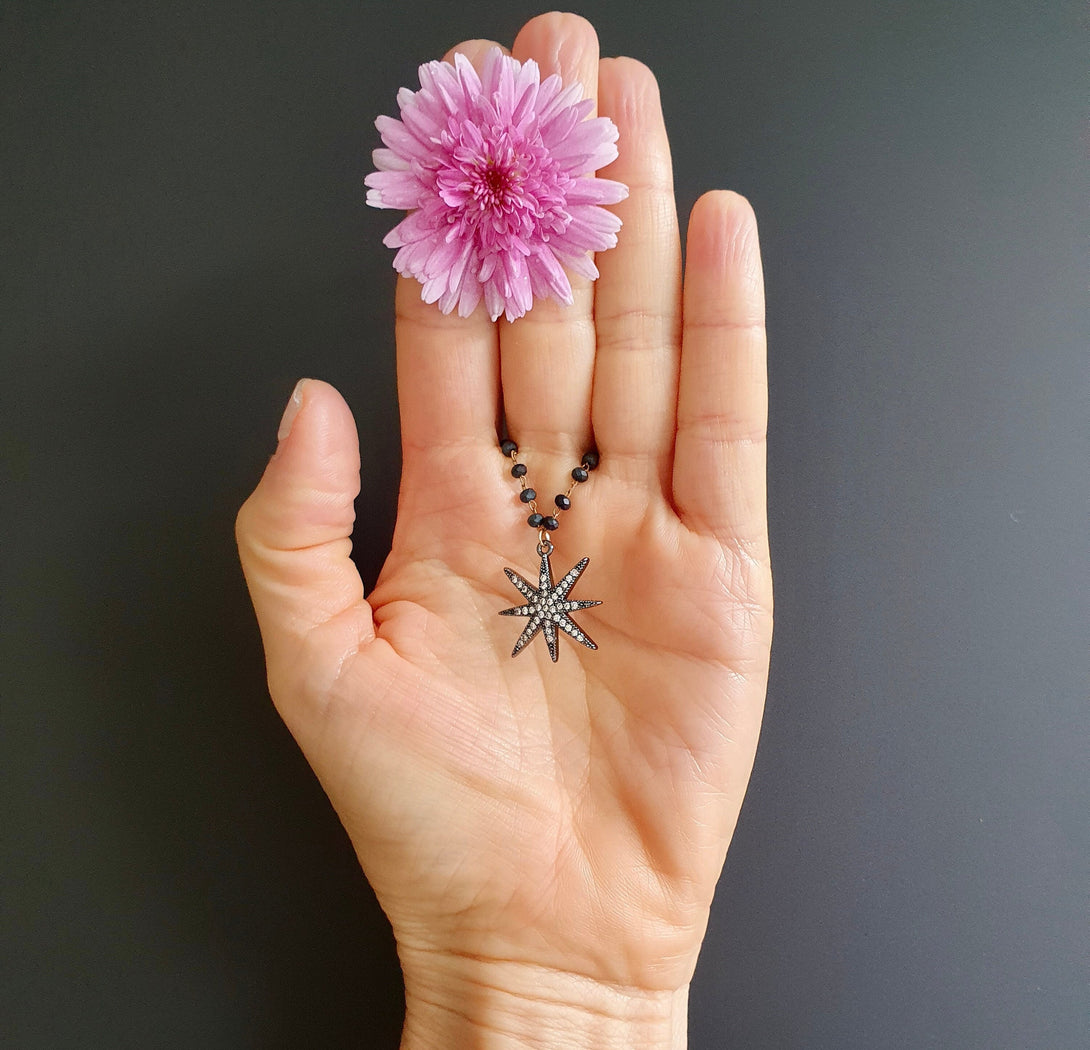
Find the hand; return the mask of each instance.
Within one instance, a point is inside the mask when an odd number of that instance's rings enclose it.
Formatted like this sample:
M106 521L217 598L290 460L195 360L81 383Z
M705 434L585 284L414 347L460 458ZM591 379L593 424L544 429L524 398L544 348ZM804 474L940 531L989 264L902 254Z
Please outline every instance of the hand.
M655 79L633 59L599 60L595 30L576 15L549 14L525 25L512 53L597 90L598 107L620 127L619 159L601 174L629 184L618 248L599 256L596 286L573 278L574 306L539 301L523 320L492 324L482 308L466 320L421 303L419 284L399 278L397 293L398 382L404 456L398 517L391 553L368 601L349 553L360 460L353 418L341 397L323 382L304 381L288 407L276 455L238 516L238 546L265 642L271 696L335 805L396 936L406 981L405 1046L683 1046L685 997L714 890L750 773L765 691L773 617L763 481L766 392L762 280L754 216L742 197L719 191L700 198L690 217L684 287L669 152ZM574 616L599 645L593 653L562 635L555 665L540 636L514 660L509 653L526 620L496 615L521 600L502 572L506 565L536 579L535 536L497 443L497 410L500 401L534 485L546 498L567 488L568 473L594 439L602 464L578 490L554 538L557 576L587 554L591 564L572 595L604 603ZM457 49L478 63L490 44L472 40Z

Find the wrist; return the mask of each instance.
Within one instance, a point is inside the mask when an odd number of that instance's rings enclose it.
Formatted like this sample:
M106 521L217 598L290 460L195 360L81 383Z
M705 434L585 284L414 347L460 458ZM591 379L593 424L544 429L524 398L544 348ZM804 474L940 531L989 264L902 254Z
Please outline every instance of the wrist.
M612 984L552 967L522 962L401 949L405 979L406 1018L400 1050L644 1050L683 1050L686 1046L688 985L674 990L647 990Z

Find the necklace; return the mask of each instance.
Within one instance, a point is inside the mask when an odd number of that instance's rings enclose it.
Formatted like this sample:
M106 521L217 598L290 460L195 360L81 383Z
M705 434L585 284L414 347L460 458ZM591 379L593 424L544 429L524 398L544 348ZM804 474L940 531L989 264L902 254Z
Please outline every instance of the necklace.
M540 513L537 504L537 493L527 482L527 467L518 457L518 445L508 438L500 445L501 452L513 462L509 472L520 484L519 500L532 511L526 520L530 527L538 532L537 553L540 559L538 586L534 587L528 580L510 568L504 568L505 575L526 600L526 604L502 610L499 615L528 617L529 621L512 650L512 657L517 656L539 632L544 635L552 662L558 661L558 629L591 650L597 650L597 645L571 618L570 613L600 605L600 601L568 599L569 594L589 563L589 557L584 557L557 582L553 581L550 559L554 549L550 534L559 528L559 515L572 509L571 494L578 485L588 480L590 472L598 467L599 459L597 452L589 451L582 456L581 465L571 471L571 483L566 492L554 497L555 512L547 515Z

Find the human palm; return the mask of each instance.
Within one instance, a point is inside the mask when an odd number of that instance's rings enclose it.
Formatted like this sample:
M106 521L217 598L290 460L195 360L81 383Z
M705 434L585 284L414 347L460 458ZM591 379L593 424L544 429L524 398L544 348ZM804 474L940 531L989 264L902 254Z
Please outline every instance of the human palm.
M310 380L297 391L296 416L261 484L239 514L239 546L265 640L272 696L331 797L397 937L407 980L450 959L552 972L650 993L670 993L688 982L756 749L771 635L771 588L764 507L765 390L762 282L752 213L741 197L706 194L691 213L684 288L668 148L654 77L630 59L599 60L594 29L576 16L548 15L525 26L512 53L597 90L599 110L618 124L620 158L602 174L629 184L618 248L600 255L597 285L573 279L574 306L538 302L525 318L493 325L481 308L469 319L446 316L420 301L419 284L398 280L398 379L404 456L398 518L391 553L368 599L348 554L358 482L358 448L350 413L332 387ZM594 652L561 635L555 664L540 636L513 660L510 651L527 621L497 614L523 600L501 571L507 565L536 582L537 544L496 436L500 407L534 486L542 495L567 489L568 473L594 441L602 464L573 494L573 507L552 537L554 577L589 555L590 565L570 596L603 602L573 617L599 645ZM478 61L485 47L478 40L458 48Z

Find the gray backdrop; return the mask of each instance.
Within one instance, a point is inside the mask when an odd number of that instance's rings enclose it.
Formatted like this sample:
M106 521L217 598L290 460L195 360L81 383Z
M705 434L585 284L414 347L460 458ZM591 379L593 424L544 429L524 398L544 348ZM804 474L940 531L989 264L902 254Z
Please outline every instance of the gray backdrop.
M1081 2L608 3L587 2L606 54L633 53L658 71L673 141L680 207L715 185L747 193L761 220L769 302L771 394L770 500L779 616L767 718L750 795L724 873L691 1000L693 1048L1085 1048L1090 1042L1088 763L1088 408L1086 10ZM374 581L391 533L398 473L389 254L379 243L391 216L366 209L361 181L377 138L371 123L423 62L468 35L509 39L535 8L525 4L199 0L89 4L9 2L0 14L2 563L3 647L0 662L0 1045L7 1047L396 1047L402 1001L393 941L333 813L266 698L259 641L232 547L232 516L271 452L282 403L300 374L333 380L356 409L364 447L357 557L366 582Z

